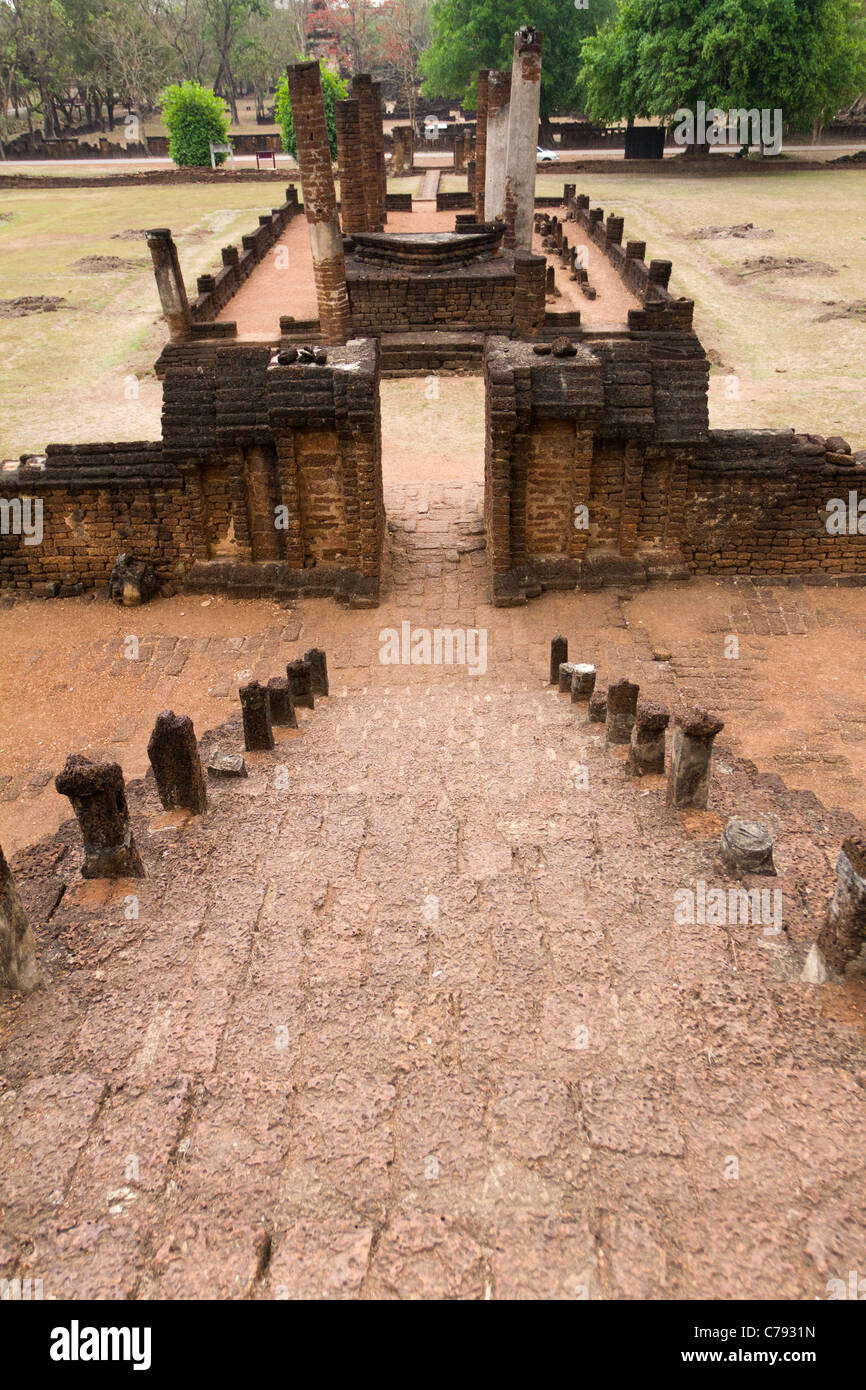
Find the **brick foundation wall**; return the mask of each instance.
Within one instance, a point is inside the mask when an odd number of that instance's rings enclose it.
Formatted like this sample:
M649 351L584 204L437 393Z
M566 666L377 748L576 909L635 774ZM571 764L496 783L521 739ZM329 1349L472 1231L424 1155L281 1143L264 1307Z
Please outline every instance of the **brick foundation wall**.
M643 333L605 339L583 335L574 358L538 357L531 345L488 338L484 363L487 409L485 501L491 586L495 604L517 604L545 589L594 588L708 574L750 574L824 582L866 582L866 535L858 534L855 503L866 496L866 453L838 453L819 438L786 431L709 431L706 413L707 362L692 332L659 338ZM832 535L826 526L828 508L835 498L849 513L851 493L855 494L853 534Z
M544 320L544 260L540 257L505 256L439 272L404 273L390 266L378 266L347 253L346 268L353 333L379 335L423 329L462 329L532 336Z
M378 352L371 342L329 349L327 365L277 364L270 348L252 344L198 345L187 341L167 346L161 360L164 382L162 442L141 444L49 446L44 463L0 471L0 500L28 497L42 500L42 543L28 546L23 535L0 535L0 584L3 588L72 591L106 584L118 552L126 550L153 561L165 582L183 580L191 590L333 594L362 607L376 602L384 527Z

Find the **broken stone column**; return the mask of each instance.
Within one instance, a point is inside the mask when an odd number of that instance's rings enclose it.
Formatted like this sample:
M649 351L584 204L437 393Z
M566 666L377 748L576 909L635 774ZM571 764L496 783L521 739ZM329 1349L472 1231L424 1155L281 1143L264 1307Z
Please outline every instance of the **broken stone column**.
M506 177L505 207L507 211L504 245L528 252L531 248L536 179L542 60L542 34L532 26L524 26L514 35L514 51L511 81Z
M252 681L239 689L242 711L245 745L246 751L267 750L273 749L275 745L272 729L269 689L257 681Z
M488 74L488 98L485 187L485 208L484 219L489 222L504 215L511 87L511 73L492 70Z
M568 662L564 662L559 665L558 682L558 688L560 693L570 693L575 665Z
M475 164L475 208L478 221L483 222L485 218L486 152L487 138L489 70L480 70L478 74L477 93Z
M41 979L34 936L3 852L0 846L0 985L16 991L29 993L40 985Z
M322 340L327 344L337 344L345 341L350 332L350 315L343 246L338 214L319 63L312 61L290 65L287 69L305 214L308 222Z
M372 88L372 80L369 74L358 74L352 80L352 97L358 101L361 143L361 164L368 231L383 231L383 226L379 214L379 194L377 148L374 95Z
M573 671L571 689L571 699L574 704L591 698L595 687L597 673L594 665L578 663L573 666Z
M558 684L559 678L559 669L561 664L567 661L568 651L568 641L559 634L551 640L550 657L550 684Z
M358 100L343 100L335 103L335 108L342 229L344 236L368 230L361 158L360 114Z
M739 873L766 875L776 875L773 857L773 839L766 827L758 823L744 821L736 818L730 818L722 832L720 844L722 857L729 866Z
M613 745L630 744L632 731L635 723L639 686L625 679L609 685L607 697L606 730L606 742Z
M591 696L588 707L588 721L596 723L605 723L607 714L607 695L602 691L595 690Z
M163 315L168 325L171 338L175 340L188 336L190 325L190 311L176 246L168 228L158 228L146 230L146 240L151 253L154 271Z
M295 705L314 709L314 699L312 677L312 667L309 661L298 659L289 663L286 669Z
M626 765L626 773L638 777L650 774L663 774L665 763L665 733L669 723L669 712L661 703L645 702L638 706L634 726L631 734L629 754Z
M186 715L177 716L172 710L159 713L147 747L148 756L154 771L160 802L166 810L185 808L198 815L204 813L207 807L206 785L192 720Z
M866 836L856 835L844 839L837 863L835 892L827 911L825 921L810 956L820 953L820 958L829 970L842 974L847 964L857 958L866 942Z
M385 159L384 110L381 82L376 81L372 83L374 122L379 220L383 228L387 221L387 172Z
M690 808L705 809L707 805L713 743L715 738L724 726L723 721L704 710L695 709L686 714L677 716L675 723L666 801L677 809Z
M287 677L274 677L269 680L268 687L270 698L271 723L276 726L298 728L290 682Z
M310 649L304 653L304 660L310 664L312 688L313 694L326 697L329 693L329 684L327 670L327 662L326 653L320 649Z
M122 768L116 763L95 763L82 755L73 754L68 757L63 770L55 779L56 790L70 799L82 835L85 857L81 875L86 879L102 878L144 877L145 872L135 843L129 816Z

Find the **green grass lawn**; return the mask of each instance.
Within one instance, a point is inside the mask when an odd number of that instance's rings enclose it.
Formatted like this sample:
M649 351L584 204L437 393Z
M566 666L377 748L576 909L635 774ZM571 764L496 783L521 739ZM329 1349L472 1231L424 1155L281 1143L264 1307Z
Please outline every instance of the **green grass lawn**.
M866 171L840 169L824 172L786 172L777 176L683 179L680 175L568 175L596 206L625 217L624 239L646 240L648 257L672 260L671 292L696 300L695 327L705 347L717 353L721 366L714 368L711 383L711 423L718 428L789 427L850 436L851 442L866 446L866 315L822 322L819 317L866 298ZM740 274L745 260L763 256L825 262L834 274ZM769 239L692 240L689 234L701 227L750 223L775 234ZM562 191L563 176L541 175L536 194L552 196Z
M444 173L440 178L440 191L450 193L468 191L468 177L464 174Z
M196 276L220 266L220 249L255 228L258 216L283 198L279 186L210 185L5 192L0 223L0 301L29 297L60 297L67 303L56 312L0 318L0 351L4 365L0 394L0 455L5 458L43 449L47 442L158 438L160 388L151 371L165 337L149 252L143 240L114 239L114 232L168 225L175 235L188 290L194 296ZM92 256L117 257L135 264L95 275L75 268L77 261Z

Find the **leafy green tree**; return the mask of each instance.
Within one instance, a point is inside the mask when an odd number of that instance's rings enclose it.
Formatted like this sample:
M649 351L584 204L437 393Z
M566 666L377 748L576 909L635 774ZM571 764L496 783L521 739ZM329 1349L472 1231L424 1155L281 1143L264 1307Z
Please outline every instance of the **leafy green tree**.
M348 94L345 82L331 71L324 63L320 61L324 102L328 135L332 159L337 158L335 102L346 98ZM287 77L285 73L277 89L276 102L276 118L281 130L281 139L284 150L295 156L296 146L293 117Z
M221 99L217 98L212 90L192 81L168 86L162 97L162 116L170 135L169 154L178 166L206 166L210 164L209 143L223 144L227 142L230 122ZM225 155L215 155L217 163L224 163Z
M582 43L581 79L587 94L587 108L595 118L605 120L638 117L668 119L679 109L695 110L699 100L709 108L781 109L786 126L799 128L828 119L861 91L866 75L866 28L861 0L703 0L699 7L690 0L623 0L615 19Z
M541 105L543 117L554 110L570 110L582 99L577 79L582 41L615 12L615 0L591 0L587 8L577 8L573 0L435 0L431 11L432 43L420 59L426 97L471 98L478 69L511 69L515 30L527 24L541 29L544 41Z

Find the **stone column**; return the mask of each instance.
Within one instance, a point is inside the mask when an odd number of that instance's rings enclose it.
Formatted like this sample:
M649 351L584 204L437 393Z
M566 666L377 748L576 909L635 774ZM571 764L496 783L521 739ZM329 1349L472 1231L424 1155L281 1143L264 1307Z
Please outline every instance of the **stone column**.
M571 698L573 704L591 699L595 686L597 673L595 667L590 664L574 664L571 688Z
M727 822L720 839L721 856L734 871L739 873L775 876L776 872L773 856L773 839L767 828L759 823L746 821L731 817Z
M42 983L33 933L3 852L0 846L0 985L12 990L29 993Z
M639 686L625 679L609 685L607 699L606 728L606 742L615 745L621 745L630 743L636 715Z
M329 687L326 652L320 649L310 649L304 653L304 661L308 662L311 668L312 694L327 697L329 693Z
M380 225L384 228L387 221L386 197L387 193L387 172L385 160L384 121L384 112L381 82L373 82L372 85L377 181L379 218Z
M475 208L478 221L484 221L485 210L486 158L489 85L489 70L480 70L478 74L476 123L475 174Z
M309 661L299 659L288 663L286 670L290 684L295 705L314 709L314 698L312 680L312 668Z
M188 337L190 326L190 314L185 285L179 262L178 251L168 228L151 229L146 232L146 240L151 253L154 271L163 315L168 325L172 341Z
M558 688L560 693L571 693L573 678L576 668L574 664L567 662L560 663L558 674Z
M667 803L678 809L687 808L705 809L707 805L712 751L714 739L724 726L723 721L704 710L694 709L687 714L676 717L667 792Z
M361 157L360 111L358 100L343 100L335 104L342 229L344 236L368 230Z
M588 721L595 723L606 723L607 711L607 696L603 691L595 690L591 696L588 707Z
M542 34L531 26L525 26L515 33L511 87L505 188L506 228L504 243L507 247L528 251L531 247L536 177L542 65Z
M567 662L568 652L568 642L564 637L558 635L551 640L550 655L550 685L558 685L559 677L559 669L561 664Z
M665 733L669 723L669 713L665 706L659 703L645 702L638 707L634 726L631 734L630 747L626 765L626 773L638 777L648 774L663 774L665 763Z
M81 872L84 878L108 878L143 877L145 872L135 843L129 816L122 771L118 763L94 763L82 755L69 755L63 770L55 779L56 790L70 799L82 835L85 857Z
M836 867L836 883L834 895L827 911L825 921L810 955L819 954L819 961L832 971L843 974L847 964L857 958L866 942L866 836L855 835L844 839Z
M379 213L379 193L374 98L370 74L360 74L354 77L352 84L352 96L358 101L361 143L361 164L368 231L383 231Z
M239 688L239 696L241 701L245 746L247 751L266 751L274 748L275 742L273 737L269 690L258 681L253 681Z
M290 683L287 677L273 677L268 682L272 725L295 728L298 727Z
M327 130L319 64L315 61L291 65L287 68L305 213L308 221L322 338L326 344L345 342L350 330L350 317L344 258Z
M148 744L148 756L154 771L160 802L166 810L185 808L196 814L203 814L207 807L206 785L192 720L187 716L176 716L173 711L165 711L159 714Z
M487 133L485 159L485 175L484 220L491 221L504 215L511 87L511 73L495 71L489 72L488 85L488 100Z

